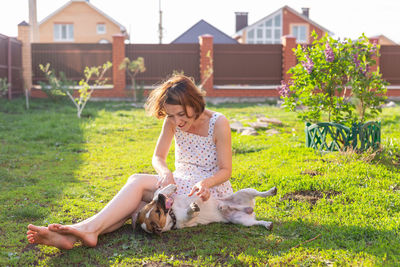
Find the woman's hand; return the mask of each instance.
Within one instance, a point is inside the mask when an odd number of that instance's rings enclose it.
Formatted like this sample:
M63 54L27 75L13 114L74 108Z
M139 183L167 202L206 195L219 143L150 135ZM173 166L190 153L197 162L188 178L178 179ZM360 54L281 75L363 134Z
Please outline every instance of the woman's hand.
M193 186L191 191L188 196L192 196L195 192L197 192L196 195L200 197L203 201L207 201L210 197L210 192L209 187L206 182L204 180L197 183Z
M158 176L160 176L160 180L158 181L156 185L158 189L159 188L164 187L170 184L175 184L174 178L172 172L170 171L163 173Z

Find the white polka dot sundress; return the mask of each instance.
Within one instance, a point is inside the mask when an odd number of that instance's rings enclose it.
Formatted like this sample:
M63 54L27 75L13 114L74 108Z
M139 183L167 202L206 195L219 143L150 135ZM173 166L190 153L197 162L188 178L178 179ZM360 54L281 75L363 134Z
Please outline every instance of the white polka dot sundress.
M222 114L214 112L210 118L208 134L207 136L202 136L195 134L182 131L177 126L175 133L175 164L174 179L178 188L176 193L180 195L183 194L189 194L193 185L202 180L212 176L219 170L217 162L217 152L213 137L215 123L217 119ZM229 181L210 189L211 195L218 198L224 197L233 193L231 185Z

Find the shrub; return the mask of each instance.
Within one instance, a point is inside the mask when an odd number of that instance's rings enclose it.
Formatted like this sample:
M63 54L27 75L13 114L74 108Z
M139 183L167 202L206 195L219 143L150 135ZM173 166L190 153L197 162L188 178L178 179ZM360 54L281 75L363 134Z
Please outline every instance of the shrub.
M44 74L47 82L39 81L40 86L42 91L47 95L50 100L56 101L66 96L68 92L72 93L73 89L71 88L76 85L74 81L68 80L64 72L59 72L58 78L54 69L50 69L50 62L45 65L39 64L39 68Z
M44 73L48 82L49 83L41 82L40 83L43 91L47 94L49 98L53 99L57 99L60 97L67 96L72 102L75 106L77 110L77 115L79 119L83 110L91 96L93 92L95 86L102 86L107 82L107 78L104 78L104 75L107 71L113 64L108 61L101 66L93 67L85 67L84 74L84 78L79 83L80 88L79 91L79 97L74 98L73 93L73 88L74 82L68 80L62 71L60 72L59 77L56 76L56 72L54 70L50 70L50 63L47 63L44 67L41 63L39 66ZM92 80L94 76L94 82L91 86L89 83Z
M7 78L0 78L0 98L6 96L8 92L9 84L7 81Z
M137 90L139 91L138 93L142 95L141 89L142 91L143 87L138 87L136 83L136 75L145 71L146 70L143 57L139 57L135 60L130 60L127 56L120 65L120 69L126 69L126 70L128 74L131 79L133 90L133 99L135 102L138 101L137 97ZM142 96L140 100L144 100Z
M103 78L105 74L110 67L111 69L112 63L108 61L101 66L85 67L84 74L85 78L80 81L78 85L82 87L79 90L79 97L74 98L70 92L67 92L67 94L70 99L74 104L77 110L77 117L80 118L81 114L92 94L95 86L101 86L105 84L108 80L107 78ZM95 79L94 83L91 86L89 83L93 76Z
M355 123L363 123L367 119L373 118L382 111L380 107L386 98L386 87L388 83L383 80L378 67L376 71L371 71L371 67L377 63L374 58L379 57L379 45L373 44L363 35L356 40L346 39L342 42L326 35L318 40L317 34L313 32L314 41L311 47L298 46L294 51L299 63L288 71L292 74L291 80L287 85L284 81L278 89L287 110L299 112L299 116L302 120L310 122L319 122L322 115L327 115L329 122L335 122L350 126Z

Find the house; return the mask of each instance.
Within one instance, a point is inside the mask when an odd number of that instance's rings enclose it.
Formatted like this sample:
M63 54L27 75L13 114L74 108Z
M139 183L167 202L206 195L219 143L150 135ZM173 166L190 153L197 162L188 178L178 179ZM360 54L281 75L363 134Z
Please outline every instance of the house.
M89 0L70 0L64 5L46 17L37 24L38 30L38 36L32 38L33 42L46 43L60 42L77 43L108 43L112 42L112 35L117 34L126 34L126 28L89 2ZM35 4L33 8L37 9ZM32 32L36 32L34 28Z
M277 44L281 43L281 36L290 35L295 36L298 44L311 44L314 39L310 36L313 30L320 36L324 35L327 33L330 35L334 34L310 19L309 16L309 8L303 8L301 14L288 6L284 6L276 11L252 24L248 25L248 12L236 12L236 32L233 37L241 43L252 44Z
M369 39L373 38L378 39L378 43L381 45L392 45L390 46L398 45L400 45L396 43L396 42L390 39L384 35L379 35L375 36L369 37Z
M217 44L236 44L239 42L223 32L207 22L203 20L201 20L195 24L182 34L170 43L176 44L181 43L199 43L199 36L206 34L209 34L213 36L213 42Z

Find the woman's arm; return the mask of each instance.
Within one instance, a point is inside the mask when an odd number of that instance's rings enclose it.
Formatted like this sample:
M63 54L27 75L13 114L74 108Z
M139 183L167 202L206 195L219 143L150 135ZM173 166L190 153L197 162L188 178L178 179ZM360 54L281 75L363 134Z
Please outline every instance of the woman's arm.
M217 155L217 162L219 169L214 175L201 181L193 186L192 190L189 195L190 196L196 192L204 201L208 200L210 195L209 188L219 185L229 180L231 176L232 168L232 160L231 137L231 132L229 122L225 116L221 116L217 120L214 127L214 140L216 145Z
M155 148L152 160L152 164L154 168L160 177L161 178L157 185L163 187L167 185L175 182L173 178L172 172L167 168L166 160L172 141L174 134L175 129L173 124L167 117L164 121L162 129Z

